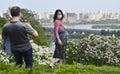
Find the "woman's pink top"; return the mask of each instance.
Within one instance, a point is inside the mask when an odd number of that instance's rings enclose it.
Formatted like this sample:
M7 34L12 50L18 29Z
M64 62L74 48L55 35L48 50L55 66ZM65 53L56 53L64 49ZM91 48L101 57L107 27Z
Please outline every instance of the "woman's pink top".
M54 33L55 37L59 36L58 32L60 31L64 31L64 26L62 22L63 21L57 20L55 20L54 25Z

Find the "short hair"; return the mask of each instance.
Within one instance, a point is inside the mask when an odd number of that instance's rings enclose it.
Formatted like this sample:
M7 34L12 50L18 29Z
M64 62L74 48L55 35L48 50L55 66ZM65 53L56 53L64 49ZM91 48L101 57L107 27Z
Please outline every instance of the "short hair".
M11 15L12 17L19 16L20 16L20 7L16 6L13 6L11 9Z
M63 17L59 20L63 20L64 16L64 15L61 9L57 9L54 14L53 19L53 21L54 23L57 18L57 13L60 12L61 12L62 16Z

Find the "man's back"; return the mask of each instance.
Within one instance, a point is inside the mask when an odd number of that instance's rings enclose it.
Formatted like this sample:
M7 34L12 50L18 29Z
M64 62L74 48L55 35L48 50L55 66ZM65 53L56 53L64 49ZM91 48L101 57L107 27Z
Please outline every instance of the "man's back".
M31 34L35 31L26 24L19 21L11 21L10 23L6 24L5 25L3 29L3 34L8 37L9 37L11 42L12 48L14 50L18 50L22 51L30 49L31 46L29 42L29 38L28 38L27 34Z

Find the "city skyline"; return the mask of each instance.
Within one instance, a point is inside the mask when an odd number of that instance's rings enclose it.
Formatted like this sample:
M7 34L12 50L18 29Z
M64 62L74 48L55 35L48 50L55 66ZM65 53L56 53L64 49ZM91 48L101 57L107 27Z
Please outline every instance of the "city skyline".
M91 1L85 0L64 0L56 1L58 0L53 0L50 2L47 0L42 1L36 0L37 1L22 0L3 0L5 1L1 1L0 4L0 12L4 12L9 8L7 7L16 6L20 6L22 8L26 8L30 10L32 10L36 12L53 12L57 9L62 9L64 13L65 12L83 12L81 13L87 12L85 13L90 12L96 12L102 10L100 11L107 12L120 12L120 6L119 2L120 2L119 0L109 1L111 0L89 0Z

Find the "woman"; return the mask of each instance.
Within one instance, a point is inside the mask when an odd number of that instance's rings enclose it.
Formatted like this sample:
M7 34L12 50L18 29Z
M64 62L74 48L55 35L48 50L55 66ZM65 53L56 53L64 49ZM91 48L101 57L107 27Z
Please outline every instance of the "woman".
M62 21L64 16L62 10L59 9L55 11L54 18L53 23L54 21L54 29L55 43L55 49L54 53L53 58L50 64L50 67L53 68L55 61L56 58L59 59L61 65L64 59L65 61L66 44L67 41L65 29L63 24Z

